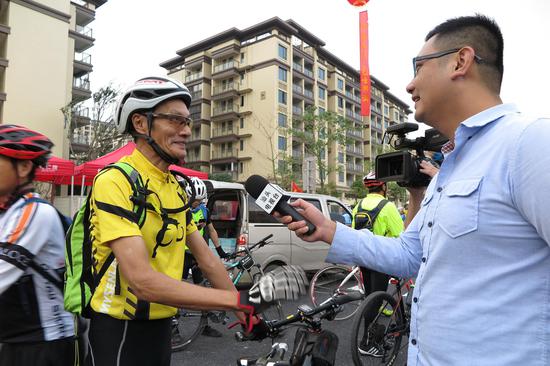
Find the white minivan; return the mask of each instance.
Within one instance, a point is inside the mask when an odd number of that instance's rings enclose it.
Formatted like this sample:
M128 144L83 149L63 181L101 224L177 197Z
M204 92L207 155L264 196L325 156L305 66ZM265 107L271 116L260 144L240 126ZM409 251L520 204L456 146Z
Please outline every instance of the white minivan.
M325 243L321 242L308 243L300 239L282 224L255 204L254 198L249 195L242 184L205 180L208 192L208 199L207 206L211 213L211 220L218 233L222 246L226 252L232 252L239 249L248 244L253 244L269 234L273 234L272 242L252 253L256 263L260 263L266 272L278 266L288 264L299 265L307 272L314 272L327 265L324 260L330 247ZM345 204L336 198L325 195L288 192L292 201L301 198L313 204L329 218L351 226L351 211Z

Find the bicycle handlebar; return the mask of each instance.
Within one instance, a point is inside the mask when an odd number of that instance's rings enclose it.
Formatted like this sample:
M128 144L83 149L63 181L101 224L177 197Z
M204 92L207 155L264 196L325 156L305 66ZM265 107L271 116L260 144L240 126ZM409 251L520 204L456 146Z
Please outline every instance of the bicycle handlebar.
M314 308L311 308L307 310L301 310L299 307L297 312L282 319L267 321L265 322L269 329L269 337L273 337L277 335L279 329L286 325L298 322L303 322L308 323L313 317L313 316L322 312L327 311L321 317L321 319L327 319L339 306L349 302L363 299L364 295L358 291L353 293L339 295L329 299L322 304ZM252 336L248 336L241 332L236 332L235 336L238 341L243 341L256 340Z
M266 241L273 237L273 234L269 234L269 235L265 237L250 247L243 250L237 251L228 255L226 259L227 260L235 259L236 258L241 254L246 254L253 250L254 249L259 246L261 247L269 243Z

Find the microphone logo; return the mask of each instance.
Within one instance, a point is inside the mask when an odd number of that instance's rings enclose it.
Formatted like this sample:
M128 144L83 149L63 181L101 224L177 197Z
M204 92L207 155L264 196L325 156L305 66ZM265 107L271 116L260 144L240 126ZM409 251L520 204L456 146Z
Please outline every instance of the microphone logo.
M271 184L267 184L262 191L256 200L256 204L266 212L271 214L274 208L285 195L285 191L277 185Z

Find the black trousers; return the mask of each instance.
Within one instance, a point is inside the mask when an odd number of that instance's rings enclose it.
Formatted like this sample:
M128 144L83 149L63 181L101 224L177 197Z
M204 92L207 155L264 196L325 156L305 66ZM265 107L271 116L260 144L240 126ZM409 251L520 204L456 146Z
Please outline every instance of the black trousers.
M5 343L1 345L0 354L0 366L79 366L83 364L83 360L81 358L83 349L79 349L78 341L73 337L57 340L32 343Z
M120 320L104 314L93 313L90 320L89 341L90 346L86 366L170 366L171 356L171 318L155 320Z

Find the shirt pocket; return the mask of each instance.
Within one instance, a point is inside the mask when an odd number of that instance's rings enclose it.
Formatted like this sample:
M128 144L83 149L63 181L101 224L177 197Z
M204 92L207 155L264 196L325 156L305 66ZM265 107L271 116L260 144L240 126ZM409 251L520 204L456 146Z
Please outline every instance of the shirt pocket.
M450 237L455 238L459 237L477 230L478 226L480 188L482 177L450 182L445 189L444 196L441 203L442 210L438 211L439 225Z

